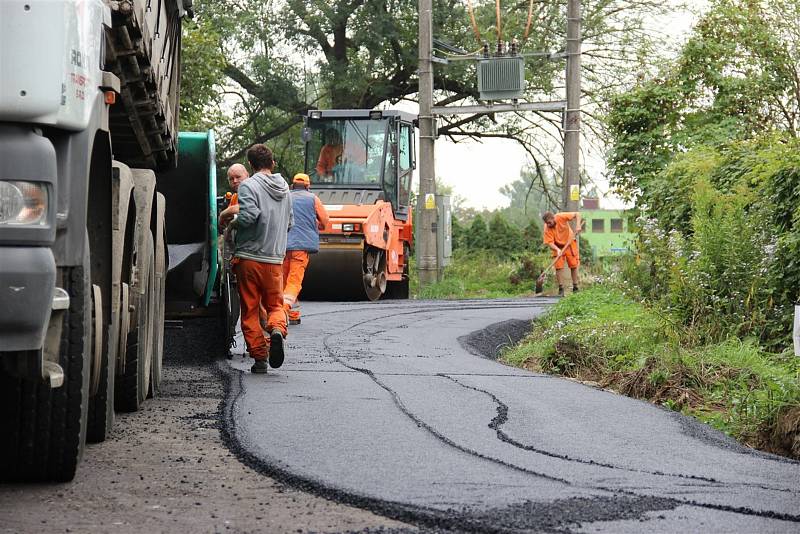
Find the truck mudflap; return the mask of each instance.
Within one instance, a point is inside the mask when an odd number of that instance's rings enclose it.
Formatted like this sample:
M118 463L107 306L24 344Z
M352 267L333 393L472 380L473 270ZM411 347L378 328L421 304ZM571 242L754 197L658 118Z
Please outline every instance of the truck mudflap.
M0 352L37 350L42 348L53 302L55 288L56 268L52 250L44 247L0 247L0 322Z

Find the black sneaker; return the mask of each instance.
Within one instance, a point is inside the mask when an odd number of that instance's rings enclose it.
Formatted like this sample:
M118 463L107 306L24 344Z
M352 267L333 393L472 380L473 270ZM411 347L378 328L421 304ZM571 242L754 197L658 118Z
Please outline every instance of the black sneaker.
M269 361L269 365L273 368L280 368L284 360L283 334L277 330L273 330L270 336Z
M579 291L579 290L578 286L573 286L573 293L575 293Z
M255 360L255 361L251 368L251 373L256 374L266 374L268 369L266 360L260 359L262 360Z
M290 325L297 325L301 324L301 319L299 318L297 319L290 319L288 323Z
M558 294L559 297L563 297L565 294L565 292L563 287L559 287Z

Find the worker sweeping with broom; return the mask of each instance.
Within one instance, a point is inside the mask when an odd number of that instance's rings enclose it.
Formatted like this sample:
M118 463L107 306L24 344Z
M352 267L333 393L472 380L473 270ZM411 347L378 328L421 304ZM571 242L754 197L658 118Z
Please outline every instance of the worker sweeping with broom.
M544 213L542 217L545 224L543 234L543 242L550 248L555 259L552 265L555 269L559 287L559 296L564 296L565 277L564 268L566 262L571 272L574 293L578 291L580 257L577 236L582 229L583 221L579 212L565 212L554 214L548 211ZM543 281L546 269L537 283L537 288ZM570 224L574 219L576 231L573 230Z

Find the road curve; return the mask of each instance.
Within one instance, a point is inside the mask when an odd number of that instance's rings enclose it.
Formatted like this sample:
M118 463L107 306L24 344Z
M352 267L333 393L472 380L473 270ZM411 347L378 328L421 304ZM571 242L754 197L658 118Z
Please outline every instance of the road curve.
M502 321L529 319L543 312L552 301L542 299L478 301L391 301L376 303L304 303L303 324L292 328L287 343L287 363L265 376L248 374L250 361L237 356L230 362L226 422L230 444L243 459L272 475L307 490L418 525L469 531L553 531L626 532L653 531L798 532L800 528L800 463L752 451L692 420L649 404L561 379L519 370L467 352L457 338Z

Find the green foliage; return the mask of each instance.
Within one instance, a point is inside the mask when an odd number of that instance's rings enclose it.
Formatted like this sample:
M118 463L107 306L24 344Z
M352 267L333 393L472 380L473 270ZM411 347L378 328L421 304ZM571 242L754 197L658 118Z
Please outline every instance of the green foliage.
M221 89L224 82L224 75L222 71L225 61L220 48L220 37L214 30L191 21L183 22L181 49L180 126L183 131L201 131L218 126L219 113L216 107L221 103Z
M658 77L641 83L631 91L613 96L606 120L612 143L609 153L609 164L613 172L612 181L622 195L630 199L641 197L640 201L650 206L657 205L657 196L652 179L667 167L676 154L701 145L717 147L730 141L755 137L778 128L794 138L800 119L800 79L796 74L800 68L800 35L796 30L800 22L800 2L796 0L714 0L710 9L699 21L676 62L664 68Z
M467 249L473 251L489 249L490 245L488 229L482 215L477 215L472 222L467 233L464 238L464 243Z
M800 264L795 259L800 251L800 232L797 225L800 194L800 145L798 141L769 136L758 140L729 143L718 148L699 147L681 156L652 179L652 191L660 191L657 204L644 211L645 217L641 219L636 262L629 262L625 271L626 280L644 297L671 309L682 323L700 338L717 341L730 335L743 337L754 336L769 347L780 350L790 342L793 306L800 296Z
M462 248L455 252L450 265L444 269L442 280L420 290L417 286L416 277L412 277L412 294L421 299L502 298L532 293L532 283L512 283L512 277L519 269L519 262L511 259L499 259L489 251L469 251Z
M518 228L509 224L500 212L496 212L490 221L489 225L488 234L489 240L488 245L488 249L494 252L496 255L504 257L511 257L526 249L522 234Z
M609 157L613 183L627 198L635 200L644 217L638 245L638 263L630 262L625 272L632 287L645 298L670 308L681 323L702 339L719 340L729 336L754 336L768 347L778 349L788 345L793 305L800 296L800 267L795 260L800 244L796 227L800 188L797 133L800 119L800 33L800 0L714 0L694 29L676 61L662 69L658 76L642 82L631 91L614 96L606 118L612 141Z
M645 399L698 418L748 444L791 455L791 449L782 449L774 440L782 414L800 404L800 367L794 357L764 352L756 343L733 338L706 345L686 345L682 329L676 329L673 317L632 300L621 292L607 286L597 286L563 299L543 318L536 322L528 338L504 354L503 359L511 364L594 382L634 397Z
M466 246L465 241L468 229L463 226L458 218L454 215L451 216L451 242L453 251L455 251Z

